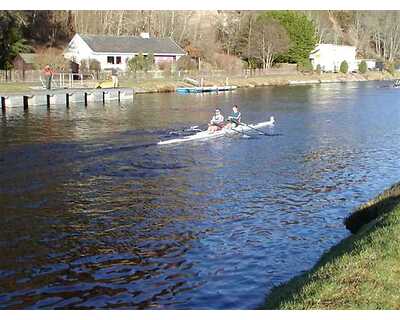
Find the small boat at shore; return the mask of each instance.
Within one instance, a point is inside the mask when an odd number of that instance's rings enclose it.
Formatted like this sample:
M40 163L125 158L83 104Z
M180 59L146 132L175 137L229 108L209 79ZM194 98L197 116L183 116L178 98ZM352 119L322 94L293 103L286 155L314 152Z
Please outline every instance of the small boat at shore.
M211 92L230 91L234 90L238 87L236 86L209 86L207 87L180 87L176 89L176 92L181 94L196 93Z
M228 129L222 129L213 133L209 133L208 131L201 131L193 135L167 140L161 141L156 144L163 145L180 143L199 140L205 140L212 139L225 136L226 135L241 134L245 134L244 133L252 130L257 132L261 134L266 134L259 129L266 127L273 127L275 123L275 120L273 116L271 116L269 121L263 122L256 124L252 124L248 125L243 123L238 126L234 128Z

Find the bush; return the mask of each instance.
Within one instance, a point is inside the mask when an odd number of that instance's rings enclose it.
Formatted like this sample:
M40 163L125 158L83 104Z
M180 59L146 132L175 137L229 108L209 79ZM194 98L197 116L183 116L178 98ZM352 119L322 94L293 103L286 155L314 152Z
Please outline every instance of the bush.
M362 61L359 65L359 72L362 74L366 73L368 68L367 65L368 64L364 61Z
M160 62L158 65L158 68L163 71L170 70L171 70L172 63L167 61L162 61L164 62Z
M389 63L389 62L385 64L385 70L389 72L392 75L396 74L395 73L395 64L393 63Z
M232 74L232 73L241 72L243 68L243 63L241 59L235 56L224 54L220 54L218 53L214 55L214 60L217 68L225 71Z
M151 52L146 56L145 56L141 53L139 53L139 54L128 60L128 67L130 71L135 71L133 72L140 71L147 71L151 70L154 66L154 56Z
M347 62L345 59L340 65L340 72L345 74L349 72L348 71L349 67Z
M80 68L81 72L88 72L95 71L97 72L101 70L101 65L99 61L95 59L84 59L82 60L81 61Z
M163 71L164 78L165 77L167 77L171 75L172 73L172 63L167 61L165 61L158 64L158 68Z
M308 72L313 71L313 67L309 59L303 59L298 63L297 70L301 72Z
M198 68L197 63L194 59L187 55L182 57L177 60L177 69L180 70L195 70Z

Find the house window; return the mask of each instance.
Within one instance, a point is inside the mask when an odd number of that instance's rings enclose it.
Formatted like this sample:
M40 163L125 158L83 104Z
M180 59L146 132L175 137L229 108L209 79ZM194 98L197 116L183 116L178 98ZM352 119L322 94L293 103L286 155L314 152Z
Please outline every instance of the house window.
M107 56L107 63L112 64L114 64L114 56Z
M116 56L116 64L121 64L122 62L121 56Z

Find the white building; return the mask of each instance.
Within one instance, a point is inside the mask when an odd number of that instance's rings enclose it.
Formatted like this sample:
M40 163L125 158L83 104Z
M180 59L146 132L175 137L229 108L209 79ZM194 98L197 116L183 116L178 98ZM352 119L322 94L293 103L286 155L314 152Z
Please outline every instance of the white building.
M140 53L146 55L150 53L154 54L155 63L158 64L165 62L170 63L174 62L186 54L180 46L170 38L151 38L148 33L142 33L140 37L126 36L81 35L77 34L73 37L68 46L64 51L64 57L75 64L73 72L77 72L80 64L82 60L94 59L100 62L101 70L116 68L123 71L127 70L127 61L131 58Z
M322 71L331 72L339 72L341 63L345 60L348 64L349 68L349 73L353 71L358 70L358 64L356 58L356 47L352 46L348 46L331 44L318 44L315 49L315 50L310 53L309 57L314 69L315 70L319 64Z

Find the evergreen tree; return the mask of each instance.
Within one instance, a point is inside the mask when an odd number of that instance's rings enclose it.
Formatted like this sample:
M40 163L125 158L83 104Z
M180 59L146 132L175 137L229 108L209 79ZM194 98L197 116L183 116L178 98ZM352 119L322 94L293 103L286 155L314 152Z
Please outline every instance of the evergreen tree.
M345 60L341 62L340 67L340 72L343 73L348 73L349 66L348 65L347 61Z
M0 11L0 69L7 69L7 70L12 68L12 61L19 52L28 52L32 51L32 48L26 44L26 40L22 38L21 31L22 18L18 12Z
M368 69L367 64L365 61L362 61L359 65L359 72L363 74L367 72Z
M310 52L314 49L317 42L317 39L314 24L302 13L294 11L274 11L263 13L263 14L271 17L282 25L286 30L289 36L291 46L287 52L278 56L276 61L303 64L301 65L307 64Z

